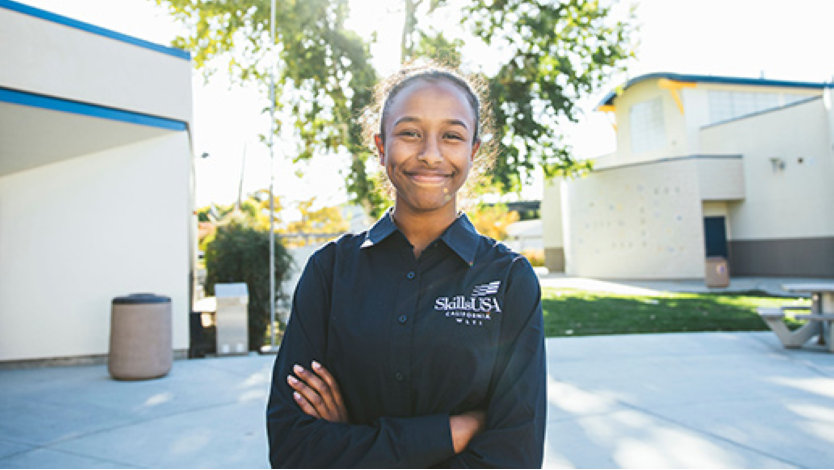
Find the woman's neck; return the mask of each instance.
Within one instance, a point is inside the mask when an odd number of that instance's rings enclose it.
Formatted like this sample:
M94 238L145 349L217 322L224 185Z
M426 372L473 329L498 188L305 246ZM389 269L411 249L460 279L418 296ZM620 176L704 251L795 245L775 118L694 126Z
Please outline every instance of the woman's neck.
M456 205L453 203L437 210L422 212L412 210L404 205L395 204L392 215L395 223L413 247L415 258L419 258L425 248L440 236L457 218Z

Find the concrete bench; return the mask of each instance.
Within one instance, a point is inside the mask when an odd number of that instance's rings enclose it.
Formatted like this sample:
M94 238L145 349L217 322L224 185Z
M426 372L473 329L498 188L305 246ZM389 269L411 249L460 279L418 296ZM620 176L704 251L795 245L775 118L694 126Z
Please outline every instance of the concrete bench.
M784 312L787 311L810 311L812 306L808 305L785 305L780 307L780 310Z
M795 318L807 320L812 321L834 321L834 314L828 314L822 313L824 314L801 314L795 315Z
M781 308L763 307L757 308L757 312L762 318L768 326L777 336L785 348L799 348L803 345L810 339L815 336L824 334L822 326L817 320L809 321L795 330L790 330L784 322L784 312L787 310L807 310L807 308L800 308L800 306L786 306ZM828 346L834 352L833 338L829 338ZM795 315L795 318L808 317L813 317L818 315L801 315ZM834 315L831 315L832 319L826 321L834 320ZM833 330L829 327L829 331Z

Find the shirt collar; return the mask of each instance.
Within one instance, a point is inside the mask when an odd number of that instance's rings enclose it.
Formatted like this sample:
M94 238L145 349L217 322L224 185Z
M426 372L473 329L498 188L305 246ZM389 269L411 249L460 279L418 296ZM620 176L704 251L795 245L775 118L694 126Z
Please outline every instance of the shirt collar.
M365 239L360 248L367 248L375 245L379 243L396 231L399 230L398 229L393 220L392 213L392 209L389 209L368 231Z
M461 212L453 223L445 231L439 238L464 261L471 267L474 263L474 259L478 244L479 235L465 213ZM365 239L360 248L367 248L376 245L398 230L393 220L392 212L390 208L371 228L367 233Z
M465 213L461 212L453 224L441 235L440 239L451 249L465 262L471 267L474 263L475 256L480 236L468 218Z

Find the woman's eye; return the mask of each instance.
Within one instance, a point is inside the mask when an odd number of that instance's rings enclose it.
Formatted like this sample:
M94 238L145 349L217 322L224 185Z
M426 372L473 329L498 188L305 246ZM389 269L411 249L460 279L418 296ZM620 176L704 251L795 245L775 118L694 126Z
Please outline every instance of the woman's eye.
M409 130L405 130L397 133L397 135L404 137L411 138L419 138L419 134L417 131Z

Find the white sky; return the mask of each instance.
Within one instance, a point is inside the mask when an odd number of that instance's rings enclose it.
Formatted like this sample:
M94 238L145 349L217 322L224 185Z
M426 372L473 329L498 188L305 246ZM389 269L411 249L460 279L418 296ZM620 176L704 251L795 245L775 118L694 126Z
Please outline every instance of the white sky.
M591 110L608 91L631 77L653 72L667 72L752 77L818 82L834 80L834 63L831 59L830 47L834 42L834 0L634 0L620 3L619 8L636 3L639 45L636 60L630 61L626 75L613 77L608 84L581 103L585 112L581 124L567 130L568 139L580 157L592 157L615 151L614 134L607 117ZM260 112L267 102L253 89L231 88L220 74L207 85L199 74L195 74L193 85L194 113L194 154L209 152L210 158L196 160L196 193L198 207L213 202L229 203L235 199L245 150L244 193L269 186L269 158L267 149L258 140L258 134L268 131L268 122ZM146 40L167 45L181 28L151 0L21 0L27 4ZM347 162L347 158L321 158L292 168L284 155L276 152L275 175L276 193L289 203L315 196L320 204L338 204L346 199L343 180L339 173ZM365 36L377 30L378 42L371 47L376 67L383 74L392 72L398 64L401 18L400 3L387 0L351 0L352 17L349 24ZM476 63L490 56L489 51L476 45L467 50L466 61ZM524 198L540 198L541 182L525 187ZM446 31L455 25L437 25ZM305 176L301 179L295 174L301 169Z

